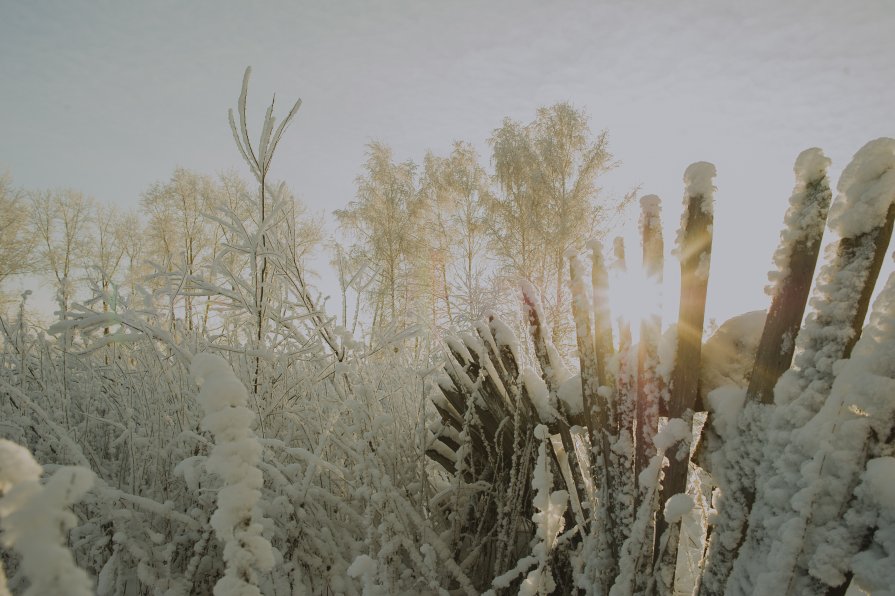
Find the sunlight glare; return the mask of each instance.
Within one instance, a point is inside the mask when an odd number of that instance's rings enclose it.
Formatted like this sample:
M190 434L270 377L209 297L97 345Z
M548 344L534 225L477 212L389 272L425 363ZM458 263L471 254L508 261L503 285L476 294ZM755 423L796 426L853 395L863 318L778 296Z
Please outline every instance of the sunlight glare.
M661 315L661 287L655 278L647 276L641 267L635 267L625 271L619 271L610 279L609 300L610 312L618 328L629 324L631 328L632 340L636 343L639 337L641 322Z

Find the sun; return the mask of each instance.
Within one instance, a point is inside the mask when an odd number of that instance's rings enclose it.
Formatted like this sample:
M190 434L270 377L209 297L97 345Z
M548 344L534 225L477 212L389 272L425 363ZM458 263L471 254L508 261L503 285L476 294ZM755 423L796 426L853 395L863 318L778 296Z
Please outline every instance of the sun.
M608 294L610 311L618 333L623 327L629 327L634 344L638 341L642 323L655 324L661 314L662 307L661 284L657 278L646 275L643 269L639 266L624 270L618 270L610 277Z

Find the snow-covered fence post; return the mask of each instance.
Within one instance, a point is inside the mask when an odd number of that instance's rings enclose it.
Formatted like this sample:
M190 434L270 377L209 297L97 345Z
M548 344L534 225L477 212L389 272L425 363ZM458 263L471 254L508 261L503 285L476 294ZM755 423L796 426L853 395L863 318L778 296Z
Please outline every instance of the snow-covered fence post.
M93 583L84 570L77 567L71 553L65 544L66 540L63 533L75 524L76 518L67 508L82 497L93 484L95 477L92 471L81 467L67 466L59 468L44 485L39 484L42 469L26 448L5 439L0 439L0 537L4 546L15 548L21 556L21 567L30 584L23 596L40 596L50 594L65 594L71 596L90 596L93 592ZM10 594L6 590L6 582L0 566L0 594Z
M655 453L653 438L658 431L659 412L663 389L662 381L657 373L658 355L658 346L661 333L661 318L659 312L658 296L654 296L656 311L641 313L637 374L637 399L636 403L634 477L637 485L640 472L646 468ZM664 245L661 220L661 201L656 195L646 195L641 200L641 216L640 225L642 238L643 260L643 274L645 279L655 283L656 293L660 289L663 276L664 258ZM642 492L638 484L634 510L637 510Z
M747 392L748 400L768 404L773 402L773 389L781 375L790 367L795 348L795 341L803 317L817 262L832 194L826 172L830 161L819 148L804 150L798 157L794 167L796 183L784 220L784 228L774 258L776 269L769 277L772 284L768 289L772 299Z
M803 553L792 584L796 591L844 595L855 572L870 591L891 589L895 580L895 487L895 460L890 456L895 450L895 295L895 274L892 274L875 303L869 322L849 359L844 361L834 383L830 397L819 412L794 438L813 456L812 465L803 467L803 485L810 487L810 501L800 509L800 514L810 520L803 543ZM854 562L862 559L867 562L855 569ZM859 558L860 551L869 551ZM876 494L866 494L869 488ZM865 485L859 489L862 479Z
M622 546L629 536L635 513L634 438L637 392L637 352L633 343L631 313L617 312L616 319L619 330L618 347L616 352L613 401L615 414L613 440L610 456L611 462L608 488L609 500L608 505L613 556L617 563ZM613 242L613 260L609 267L617 282L623 279L628 273L625 245L623 237L616 237Z
M769 276L772 285L768 288L772 301L763 330L746 395L737 436L722 437L723 469L711 470L720 488L717 505L718 513L711 528L704 571L700 580L699 591L700 596L722 596L734 559L744 539L746 521L755 499L755 468L760 457L762 442L748 439L763 435L766 418L762 413L773 400L773 389L781 375L790 367L817 261L831 197L826 171L831 161L818 148L812 148L801 152L795 163L796 185L790 198L778 247L774 254L776 269Z
M225 572L214 587L214 596L243 596L260 595L258 572L270 571L274 562L271 544L262 535L262 514L259 507L264 478L259 467L263 449L251 427L254 414L246 407L248 395L245 387L235 375L227 362L219 355L204 353L193 356L190 374L200 390L197 398L205 413L201 426L212 433L215 444L206 463L208 471L218 475L224 482L217 495L217 508L211 518L211 524L224 547Z
M728 589L759 591L770 586L799 585L807 580L807 571L802 564L805 535L813 521L810 500L793 504L793 498L810 484L813 465L802 468L816 457L799 437L803 429L819 412L830 395L836 373L834 363L849 356L860 335L871 297L890 240L895 219L895 139L882 138L870 142L860 149L843 172L838 183L839 194L829 212L829 226L840 237L833 259L820 271L811 303L813 308L797 338L797 351L792 368L781 377L775 389L775 414L769 426L763 461L759 471L756 502L750 515L746 538L728 582Z
M591 512L597 537L596 544L585 544L585 548L604 553L604 563L607 568L599 579L607 589L611 575L617 564L617 555L620 545L614 545L610 538L614 533L608 507L612 452L611 447L614 435L609 397L614 382L606 377L606 349L604 338L597 338L595 334L607 332L601 326L600 318L608 319L608 313L604 310L606 294L598 289L605 284L605 268L601 268L602 262L601 246L595 241L590 244L593 251L596 275L592 272L592 279L599 280L594 289L594 300L604 300L603 305L591 307L585 285L584 264L574 255L570 255L570 285L580 364L580 369L583 415L592 448L593 463L582 471L590 474L596 489L595 500ZM596 320L592 332L590 312L595 313ZM608 344L611 349L611 336Z
M596 366L597 375L602 386L612 386L613 382L609 379L607 361L614 351L614 346L608 295L608 273L600 242L593 239L588 245L591 250L591 257L592 297L594 317L594 339ZM608 413L610 421L615 417L611 410Z
M681 265L681 292L674 365L671 376L668 410L668 419L682 419L691 424L693 409L697 399L706 298L712 243L713 203L715 167L708 162L697 162L688 167L684 175L685 186L684 209L677 248ZM654 558L657 562L659 586L671 590L674 582L679 530L679 520L673 523L665 519L663 507L673 496L686 491L689 462L689 442L685 440L675 453L669 453L669 463L660 497L659 508L656 514L656 530ZM659 549L663 543L666 547L665 553Z
M595 347L590 318L591 306L584 284L584 266L575 254L571 254L569 258L571 298L572 313L575 326L582 388L582 426L586 427L593 438L597 429L601 434L608 425L607 413L608 409L600 402L606 400L598 394L600 384Z
M553 593L556 588L556 582L549 564L550 556L556 545L557 537L563 529L563 513L566 509L569 495L563 490L553 491L553 478L546 452L550 448L549 431L545 425L538 425L533 431L540 443L537 462L532 475L532 488L535 492L534 505L538 511L531 517L536 525L536 543L533 549L533 555L536 560L537 568L529 572L519 589L519 595L532 596Z

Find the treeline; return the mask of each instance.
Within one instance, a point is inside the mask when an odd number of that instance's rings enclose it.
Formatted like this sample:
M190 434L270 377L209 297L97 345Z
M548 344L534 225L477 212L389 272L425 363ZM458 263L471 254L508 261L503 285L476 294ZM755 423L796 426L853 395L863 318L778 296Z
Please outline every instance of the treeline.
M490 165L467 142L456 142L447 157L427 153L420 163L397 161L387 144L371 142L357 185L356 199L335 214L345 241L327 244L342 290L340 325L371 340L420 326L433 332L470 326L488 312L516 311L518 280L527 279L540 289L556 344L563 344L572 330L567 294L563 282L563 254L570 249L581 249L586 241L600 234L631 197L610 199L599 194L598 177L613 165L605 133L592 134L585 113L564 102L537 110L536 118L527 124L507 119L490 135ZM251 184L232 171L214 177L179 167L166 179L144 190L137 209L126 211L94 200L75 190L27 190L15 188L8 174L0 180L0 280L23 273L40 274L50 281L60 310L67 313L74 300L97 296L105 310L124 301L133 308L145 297L140 288L168 296L172 325L200 333L222 324L212 316L220 305L202 287L234 275L233 225L256 230L283 227L297 267L306 271L307 257L326 241L321 215L314 215L285 187ZM272 220L269 204L275 194L278 207Z
M12 276L31 273L45 277L51 284L60 312L68 312L76 300L97 298L104 311L119 307L138 308L149 290L178 289L164 294L170 296L171 324L188 330L207 331L214 304L211 296L202 296L198 279L212 280L236 264L233 253L225 255L227 244L234 239L227 221L238 222L246 228L257 228L261 216L255 189L233 172L213 177L177 167L168 180L155 183L142 193L138 209L126 210L96 200L74 189L30 190L14 188L9 175L0 178L0 209L3 233L0 237L0 284ZM305 259L323 240L319 218L310 217L305 207L286 190L277 223L295 230L293 249L298 259Z
M411 161L397 162L388 146L376 142L369 146L355 201L335 213L342 228L354 240L346 258L356 266L366 265L372 277L364 299L376 329L393 323L402 327L418 321L437 329L468 327L489 311L517 310L518 299L514 294L520 279L528 280L541 290L556 343L570 336L571 324L568 296L564 287L564 253L570 249L581 249L588 240L603 233L613 214L618 214L630 198L610 199L599 194L598 177L614 165L605 133L592 134L585 113L565 102L539 109L534 120L526 124L508 118L490 135L490 171L470 143L457 142L447 157L426 153L421 165Z

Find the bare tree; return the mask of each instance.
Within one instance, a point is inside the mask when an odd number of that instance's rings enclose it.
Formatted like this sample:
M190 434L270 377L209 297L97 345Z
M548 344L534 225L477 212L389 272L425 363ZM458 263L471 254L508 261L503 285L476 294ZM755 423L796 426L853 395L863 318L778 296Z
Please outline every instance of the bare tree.
M39 269L51 275L57 287L57 297L63 316L69 309L79 281L84 272L86 258L89 253L89 226L94 206L93 200L74 190L67 190L35 192L31 198L31 226L38 246L36 254Z
M178 167L167 182L153 184L142 196L141 204L148 217L147 231L154 258L161 273L172 274L171 278L180 277L175 286L182 289L189 286L190 280L198 274L201 267L210 263L209 257L213 240L212 224L204 215L212 210L215 202L215 191L213 183L209 177ZM194 312L193 299L190 292L179 292L183 297L183 318L189 331L194 328Z

